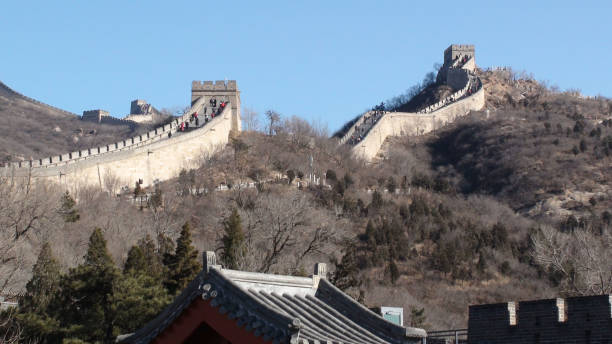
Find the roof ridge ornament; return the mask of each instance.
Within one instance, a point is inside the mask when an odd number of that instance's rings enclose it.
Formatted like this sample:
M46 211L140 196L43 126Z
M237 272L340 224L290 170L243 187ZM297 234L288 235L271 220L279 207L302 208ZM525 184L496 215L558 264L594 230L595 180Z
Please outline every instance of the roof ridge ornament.
M314 273L312 277L313 283L313 288L318 288L319 283L321 279L327 279L327 267L325 263L316 263L314 266Z
M326 263L316 263L314 267L314 276L317 276L321 278L322 279L327 279L327 268Z
M203 266L206 273L210 272L210 268L222 268L220 267L222 266L217 264L217 259L216 255L214 251L206 251L203 256Z

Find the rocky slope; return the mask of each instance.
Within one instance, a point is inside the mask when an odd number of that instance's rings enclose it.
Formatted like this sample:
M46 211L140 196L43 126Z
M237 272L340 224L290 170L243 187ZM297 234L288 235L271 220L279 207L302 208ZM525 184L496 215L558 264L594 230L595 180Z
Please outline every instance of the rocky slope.
M77 115L42 103L22 95L0 82L0 134L0 162L7 161L14 161L33 158L41 158L55 154L60 154L115 141L134 135L135 132L146 131L146 127L136 126L134 131L127 125L109 125L81 121Z

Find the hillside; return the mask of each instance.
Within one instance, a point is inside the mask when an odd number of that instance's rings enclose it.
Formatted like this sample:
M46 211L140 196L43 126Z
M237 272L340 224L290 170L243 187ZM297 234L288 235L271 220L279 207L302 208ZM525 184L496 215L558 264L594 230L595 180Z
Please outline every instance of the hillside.
M329 262L331 281L367 306L403 306L407 323L429 330L466 327L467 305L612 291L612 282L593 288L594 275L610 281L612 238L610 234L612 199L610 189L612 139L611 102L606 98L589 99L548 89L530 78L520 78L507 71L479 71L488 99L487 108L428 135L387 139L383 149L383 158L370 165L354 159L346 146L337 146L337 142L298 117L281 119L270 135L259 132L242 132L214 154L203 156L199 169L183 170L177 178L146 189L131 189L115 199L109 189L75 188L73 202L67 201L62 191L52 186L38 188L24 197L17 186L0 183L0 191L7 196L0 201L0 228L1 242L12 243L0 258L11 263L0 267L0 292L20 292L24 288L42 242L48 240L64 271L81 263L89 236L97 226L102 229L115 265L124 267L131 247L148 240L154 254L161 262L186 222L191 224L194 248L224 253L228 222L235 208L241 222L240 255L232 262L236 268L251 271L304 275L313 262ZM571 273L567 276L545 263L544 254L563 251L562 264ZM576 256L582 246L588 248L590 255ZM10 214L24 214L15 225ZM435 97L435 87L424 93ZM26 226L34 216L33 226Z
M36 158L41 158L56 154L60 154L116 141L129 137L138 132L146 132L147 126L137 125L133 130L127 125L110 125L81 121L79 116L39 102L15 92L6 85L0 82L0 132L4 134L0 138L0 162Z
M429 329L466 326L466 304L555 295L554 287L529 262L528 235L532 223L490 197L456 195L442 183L431 189L417 175L404 178L404 174L388 165L366 166L352 159L346 149L312 131L292 132L282 129L292 127L287 121L274 137L258 133L243 133L217 154L206 158L199 169L183 172L177 179L159 184L157 188L162 196L158 206L148 202L131 204L131 191L119 199L112 199L99 190L81 189L75 196L80 219L74 223L62 221L57 209L61 204L57 190L44 197L48 206L44 235L53 238L51 245L65 267L73 266L81 261L88 236L95 227L102 227L111 252L118 267L124 264L129 248L147 235L156 239L157 245L164 246L161 234L175 240L183 222L189 221L193 230L193 244L200 251L220 248L224 225L233 207L238 209L245 235L245 253L238 266L245 270L299 275L310 273L306 268L318 260L331 263L332 281L369 307L384 305L403 306L408 314L413 309L425 308L426 320L424 326ZM11 290L22 289L28 277L27 268L22 268L11 278ZM313 170L323 184L298 187L297 181L308 183L309 156L313 156ZM23 243L21 252L36 252L37 240ZM36 256L24 253L24 267L33 264ZM220 184L233 190L212 192ZM245 183L256 183L256 187L245 187ZM154 195L155 189L144 190ZM291 184L286 176L294 176Z
M554 92L530 78L517 78L510 75L511 71L481 72L487 98L487 111L476 113L432 135L420 138L417 144L414 139L397 139L387 143L386 150L391 151L410 145L419 144L426 150L436 174L452 180L457 190L465 194L490 194L515 210L534 218L545 218L550 221L562 221L569 216L601 218L602 214L612 208L612 182L609 177L612 173L612 101L606 98L586 99L574 93Z

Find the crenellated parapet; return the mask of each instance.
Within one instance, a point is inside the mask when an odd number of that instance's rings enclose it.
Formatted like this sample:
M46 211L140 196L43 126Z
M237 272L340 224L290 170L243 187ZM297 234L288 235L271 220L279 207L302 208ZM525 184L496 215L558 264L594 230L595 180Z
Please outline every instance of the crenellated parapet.
M445 48L444 55L444 63L449 65L455 60L461 57L467 56L469 58L475 57L475 46L473 45L453 44L446 49Z
M509 344L514 343L606 343L611 339L612 329L612 295L592 296L549 299L540 300L479 305L469 306L468 339L469 343Z
M236 80L229 80L225 81L221 80L214 81L216 82L210 81L192 81L192 91L238 91L237 86Z

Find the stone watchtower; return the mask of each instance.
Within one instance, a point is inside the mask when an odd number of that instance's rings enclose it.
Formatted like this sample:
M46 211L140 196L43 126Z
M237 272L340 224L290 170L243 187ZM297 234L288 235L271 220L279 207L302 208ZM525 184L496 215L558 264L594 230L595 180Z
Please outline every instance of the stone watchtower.
M469 45L451 44L444 52L444 63L438 72L437 77L437 83L448 83L450 74L457 75L458 70L462 69L474 72L476 67L475 58L475 49L474 45ZM453 83L450 86L454 87L465 82ZM462 62L463 58L467 58L467 62Z
M449 65L458 57L462 57L466 56L469 58L475 57L475 49L474 45L463 45L453 44L446 49L445 48L444 55L444 64Z
M204 97L204 114L210 114L213 110L213 104L211 100L217 101L215 109L219 106L222 101L229 102L231 110L231 131L241 131L241 115L240 110L241 106L240 97L240 92L237 87L237 84L235 80L219 81L212 82L214 81L193 81L192 85L191 104L193 105L199 98Z
M82 120L95 122L100 123L101 123L103 119L109 117L109 112L104 110L98 109L96 110L91 110L83 111L83 114L81 118Z

